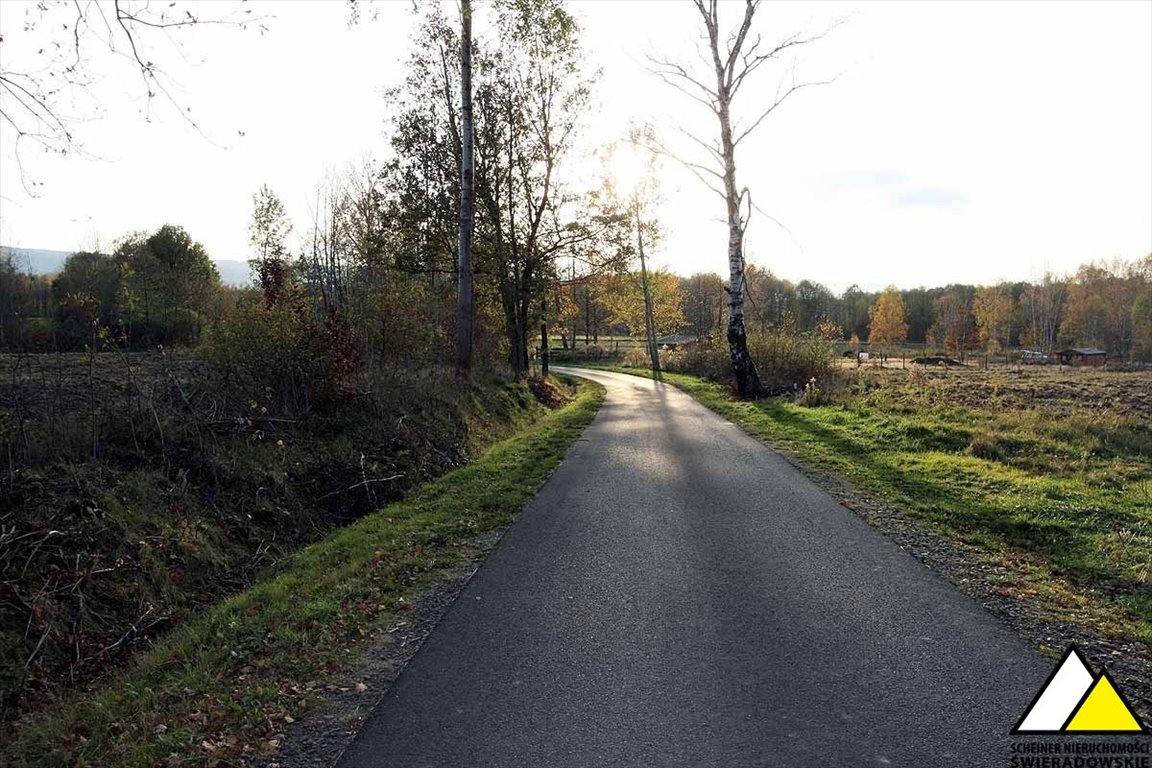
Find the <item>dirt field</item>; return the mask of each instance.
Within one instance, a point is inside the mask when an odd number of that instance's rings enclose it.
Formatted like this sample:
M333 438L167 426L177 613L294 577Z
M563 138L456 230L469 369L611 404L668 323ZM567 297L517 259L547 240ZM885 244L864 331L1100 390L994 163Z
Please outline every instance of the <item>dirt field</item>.
M188 353L180 351L152 351L145 353L104 352L93 355L82 353L36 354L21 355L0 353L0 407L22 418L37 419L68 414L95 407L102 408L118 400L128 400L130 395L159 397L161 392L179 398L181 389L187 397L193 397L204 364Z
M850 362L842 365L841 371L849 381L856 374L866 381L874 381L878 384L921 386L954 406L985 410L1014 411L1038 409L1058 416L1080 411L1089 411L1104 415L1137 417L1152 423L1152 371L1122 372L1083 368L1053 367L1011 367L935 369L909 365L903 369L898 361L882 368L867 363L858 369Z

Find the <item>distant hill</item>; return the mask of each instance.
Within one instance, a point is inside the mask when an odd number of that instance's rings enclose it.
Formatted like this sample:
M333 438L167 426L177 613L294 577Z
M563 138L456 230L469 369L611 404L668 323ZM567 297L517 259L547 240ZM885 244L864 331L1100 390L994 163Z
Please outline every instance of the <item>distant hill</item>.
M56 273L60 271L66 259L72 252L37 249L13 248L6 246L0 246L0 259L6 259L11 258L14 265L21 272L38 275Z
M74 252L64 251L0 246L0 259L12 258L15 267L21 272L37 275L46 275L58 273L63 267L65 260ZM224 284L236 286L247 284L251 278L249 266L246 261L232 260L213 260Z

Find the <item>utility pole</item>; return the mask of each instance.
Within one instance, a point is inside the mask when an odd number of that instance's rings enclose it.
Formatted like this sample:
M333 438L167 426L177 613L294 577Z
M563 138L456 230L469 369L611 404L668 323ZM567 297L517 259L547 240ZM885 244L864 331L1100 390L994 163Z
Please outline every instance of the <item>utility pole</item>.
M472 15L471 0L462 0L461 79L462 112L460 206L458 249L458 289L455 366L458 375L469 379L473 365L474 309L474 286L472 260L472 244L474 224L474 130L471 77L472 73Z

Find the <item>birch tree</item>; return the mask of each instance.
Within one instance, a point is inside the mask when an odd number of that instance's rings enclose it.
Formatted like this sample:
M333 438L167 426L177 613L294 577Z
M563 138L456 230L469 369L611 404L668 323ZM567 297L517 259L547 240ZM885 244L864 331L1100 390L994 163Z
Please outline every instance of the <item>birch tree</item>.
M1026 310L1028 321L1025 331L1025 337L1029 343L1047 355L1055 354L1058 330L1063 318L1067 286L1065 281L1056 277L1050 272L1046 271L1041 280L1029 286L1022 300Z
M253 209L252 218L249 228L250 242L259 261L283 258L287 250L285 242L292 226L282 201L268 185L264 184L253 196Z
M749 188L738 183L736 156L740 144L792 95L802 89L830 81L783 82L777 90L774 98L751 119L741 122L733 112L738 96L753 76L767 64L778 60L790 50L818 40L824 35L793 34L771 46L753 31L753 22L761 0L745 0L742 19L733 34L725 35L721 25L718 0L693 0L705 31L707 46L704 57L711 66L711 72L700 74L677 62L651 58L654 74L708 109L717 121L718 134L710 141L686 134L696 147L705 153L702 159L694 160L672 153L664 145L653 145L653 149L676 159L709 189L724 200L728 233L728 259L729 269L727 338L739 396L750 399L765 391L748 350L744 318L745 261L744 239L753 205Z

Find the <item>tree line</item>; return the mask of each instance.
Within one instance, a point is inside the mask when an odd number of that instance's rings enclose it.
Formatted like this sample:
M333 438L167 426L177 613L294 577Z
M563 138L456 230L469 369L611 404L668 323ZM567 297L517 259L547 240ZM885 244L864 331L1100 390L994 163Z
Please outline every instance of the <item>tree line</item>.
M20 273L9 256L0 261L0 349L36 351L72 351L95 345L98 332L129 347L195 344L212 317L224 306L225 297L218 272L203 246L179 226L165 225L151 233L134 233L123 238L111 253L77 252L68 257L59 275L35 276Z
M0 264L0 346L9 349L85 349L99 341L133 347L204 343L239 379L261 379L261 366L285 373L294 390L339 393L364 364L504 365L523 377L556 339L562 347L597 344L602 336L725 336L742 393L756 394L760 385L744 336L785 331L877 345L924 344L961 357L972 350L1027 346L1049 354L1062 344L1097 345L1124 359L1149 359L1152 256L1133 262L1088 263L1072 275L988 286L963 285L870 292L854 286L838 295L814 280L792 282L744 261L742 239L754 206L749 191L735 183L735 146L790 94L811 83L794 82L755 119L734 129L730 107L748 76L789 49L820 39L793 35L770 47L751 31L757 3L747 2L735 36L725 44L715 2L697 2L717 85L674 62L653 62L656 74L708 104L717 117L718 139L696 143L712 154L703 164L673 154L651 128L631 131L631 148L680 162L726 202L729 230L729 274L680 277L651 269L643 251L660 240L659 222L652 216L653 188L625 190L613 180L609 160L593 174L579 137L591 115L596 75L586 64L578 25L561 0L494 0L484 5L486 33L472 37L472 5L464 1L459 19L449 18L440 4L422 5L403 80L386 93L388 152L333 173L316 191L309 221L291 221L275 192L265 186L254 195L251 230L254 288L223 288L203 247L177 225L125 238L109 253L77 253L52 280L22 276L9 264Z
M888 350L908 344L962 357L974 352L998 353L1011 348L1025 348L1049 355L1066 346L1100 347L1119 359L1152 361L1152 254L1141 259L1086 263L1069 275L1046 274L1036 281L1003 282L988 286L967 284L867 291L855 285L838 294L816 281L790 281L754 264L746 266L745 320L750 334L762 334L781 329L801 333L825 333L831 325L833 337ZM566 332L572 343L597 344L602 336L638 334L643 328L637 292L619 289L620 277L605 274L561 286L555 325ZM658 333L703 338L722 332L726 325L727 294L725 281L716 273L699 273L684 277L660 272L653 283Z
M1049 355L1066 346L1091 346L1107 350L1110 355L1127 360L1152 361L1152 256L1137 259L1088 262L1069 275L1044 274L1039 280L1003 282L992 285L953 284L945 286L866 291L854 285L838 295L817 281L791 282L755 265L748 265L745 318L751 333L790 326L801 332L817 330L822 323L834 323L841 339L894 347L904 344L922 345L960 357L976 351L995 353L1011 348L1025 348ZM719 275L703 273L680 278L681 332L706 337L724 324L725 288Z
M1131 261L1089 262L1068 275L1044 274L1040 280L871 291L852 286L838 295L814 280L790 281L756 265L747 266L745 318L750 334L786 329L805 334L832 324L837 338L891 351L905 344L928 347L955 356L1023 348L1050 355L1064 346L1094 346L1125 360L1152 361L1152 257ZM130 234L111 253L77 252L56 276L23 275L10 260L0 261L0 348L41 351L85 349L96 325L131 347L194 344L216 320L233 316L256 291L222 286L204 247L178 226L166 225L155 232ZM373 165L325 185L326 215L308 230L307 249L290 256L286 243L292 227L281 201L266 186L253 197L252 230L254 279L272 304L284 304L289 289L323 307L340 307L355 324L367 354L374 359L448 359L454 328L452 275L399 262L390 264L346 258L372 230ZM564 349L607 345L606 339L645 334L645 305L639 270L625 262L592 272L573 257L555 262L556 276L544 300L553 343ZM715 272L683 276L656 269L649 276L654 334L708 338L726 327L727 294L724 280ZM478 305L481 355L491 355L503 344L500 312L490 295Z

